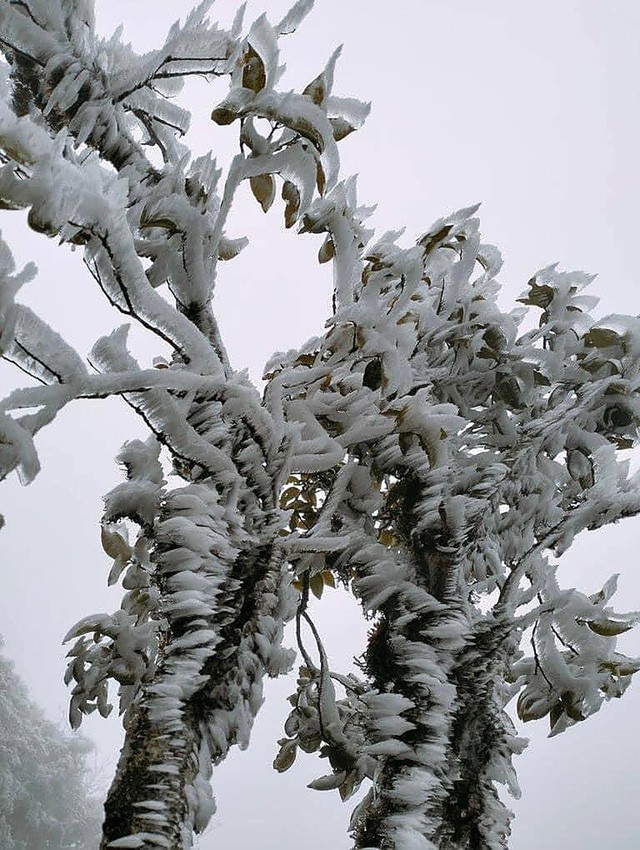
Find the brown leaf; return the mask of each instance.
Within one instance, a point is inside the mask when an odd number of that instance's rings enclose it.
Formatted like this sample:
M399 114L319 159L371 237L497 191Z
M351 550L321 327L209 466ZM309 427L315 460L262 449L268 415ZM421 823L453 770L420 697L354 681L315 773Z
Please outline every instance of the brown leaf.
M108 556L115 559L119 557L127 559L131 556L131 548L122 535L115 531L110 530L103 525L101 528L101 541L103 549Z
M339 117L329 118L329 121L332 127L334 140L338 142L354 132L356 128L343 118Z
M613 637L624 633L633 628L633 624L621 621L616 621L606 618L598 620L592 620L586 621L587 626L595 633L602 636Z
M326 80L323 72L305 87L303 94L311 99L313 103L319 106L323 105L326 95Z
M228 261L236 257L248 243L248 241L244 236L236 239L231 239L224 236L220 240L218 248L218 258L223 261Z
M243 87L258 93L266 86L266 73L264 63L260 56L256 52L250 44L244 56L244 61L242 81Z
M281 196L286 203L285 210L285 224L286 228L292 227L297 220L300 206L300 194L295 184L290 181L285 181L283 185Z
M614 330L604 327L592 327L583 337L583 341L587 347L606 348L622 343L623 341L620 335Z
M329 262L335 255L335 249L334 244L331 238L327 237L320 249L319 248L318 257L319 263L322 264Z
M298 487L288 486L282 493L280 497L280 504L283 509L289 507L287 506L297 499L300 493L300 489Z
M310 577L309 584L309 588L316 598L321 599L324 589L324 581L322 573L316 573Z
M295 761L297 749L295 741L288 739L282 739L279 741L280 745L280 749L273 763L273 767L279 772L284 772L290 768Z
M317 161L317 169L316 182L319 194L323 196L326 185L326 179L323 167L319 161Z
M265 213L269 210L275 198L275 180L271 174L262 174L250 177L250 186L253 194L260 204Z
M236 118L238 114L236 111L224 106L220 106L212 111L210 119L220 126L231 124Z

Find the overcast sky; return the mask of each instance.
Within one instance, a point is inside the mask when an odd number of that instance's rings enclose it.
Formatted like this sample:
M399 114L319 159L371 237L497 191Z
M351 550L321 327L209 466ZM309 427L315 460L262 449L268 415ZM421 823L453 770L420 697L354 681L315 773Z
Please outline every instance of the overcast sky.
M635 0L481 0L316 0L317 7L298 33L282 42L291 87L305 84L319 72L337 43L345 45L336 76L336 93L373 101L373 111L365 128L340 144L344 176L358 172L361 201L379 204L372 223L381 230L405 226L410 240L443 214L481 200L483 239L500 246L506 261L502 276L505 306L522 291L534 271L550 262L599 274L592 291L601 297L601 312L640 313L637 267L640 127L639 96L640 3ZM28 489L7 481L1 494L7 526L0 536L0 631L22 677L53 719L62 721L66 712L61 637L83 614L117 608L117 596L103 588L109 565L98 544L101 497L118 479L113 457L124 440L141 433L139 424L116 401L77 403L44 432L38 443L44 471ZM637 730L640 697L638 684L622 700L606 705L598 715L549 742L545 720L524 729L533 745L517 760L524 798L517 803L512 850L637 848L640 740ZM256 381L270 352L295 346L321 331L329 306L329 271L316 265L317 237L283 233L280 210L265 215L245 196L230 222L230 236L250 235L251 247L225 268L219 282L216 308L235 367L247 366ZM220 810L200 848L297 848L308 830L308 848L350 847L345 825L351 805L342 806L336 793L307 792L303 785L326 768L312 756L282 777L270 768L293 683L273 683L249 753L235 754L213 779ZM76 255L26 231L19 215L3 212L0 224L20 263L34 258L42 271L23 297L84 353L120 319L107 310ZM581 538L563 559L561 584L594 592L612 572L621 572L620 609L640 608L638 560L639 520ZM105 34L124 22L126 36L142 51L154 47L173 20L190 9L189 0L97 0L99 27ZM236 147L236 128L215 128L208 115L226 89L197 80L186 93L195 116L189 142L197 154L212 148L224 163ZM332 663L337 669L359 651L364 628L346 596L324 614ZM91 719L86 730L99 741L98 765L105 783L114 766L119 737L117 722ZM248 21L264 10L277 22L288 8L288 0L249 2ZM236 7L233 0L217 0L212 13L228 24ZM20 375L3 366L0 377L2 391L20 383ZM156 352L136 337L138 350L148 363ZM640 640L628 638L626 650L640 652Z

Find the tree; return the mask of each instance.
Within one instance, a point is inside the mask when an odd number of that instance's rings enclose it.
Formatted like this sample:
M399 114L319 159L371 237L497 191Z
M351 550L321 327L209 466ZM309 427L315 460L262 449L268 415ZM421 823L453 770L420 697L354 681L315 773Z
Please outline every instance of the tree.
M15 673L9 661L0 655L0 742L3 755L0 772L0 836L4 850L28 850L35 847L56 850L86 849L93 845L99 833L101 819L98 799L88 795L86 757L91 746L84 738L73 738L62 733L44 718L41 712L30 700L23 684Z
M357 101L332 96L335 59L300 93L279 91L278 39L295 28L311 5L302 1L274 28L262 17L243 34L240 18L228 33L208 23L204 4L153 54L138 58L116 38L105 45L93 36L90 3L0 3L3 48L11 69L11 100L2 109L0 198L7 209L28 209L31 228L84 247L87 269L115 308L153 333L168 354L151 369L140 368L126 348L126 328L97 341L89 370L75 352L12 296L32 270L16 275L5 248L2 353L42 385L15 391L3 404L2 467L30 481L39 468L32 438L72 399L120 395L149 424L150 440L129 442L118 456L127 477L106 499L102 543L115 562L109 578L126 589L120 611L81 620L71 631L72 726L93 709L108 713L108 680L116 680L128 736L106 807L103 847L187 847L213 811L208 776L233 743L246 743L266 672L274 676L292 662L279 645L284 621L297 618L303 667L275 767L286 770L298 749L321 752L332 771L314 784L348 798L365 779L373 785L352 818L357 847L506 847L509 814L497 794L496 781L517 789L510 758L523 747L503 709L516 696L523 721L549 715L554 734L596 712L603 700L621 694L640 664L615 652L615 638L635 621L608 608L615 581L594 596L559 588L552 556L563 553L577 533L638 513L638 483L619 454L631 446L637 427L636 319L616 316L595 323L585 275L546 268L532 277L521 308L504 314L496 304L499 253L480 241L473 208L442 219L408 249L394 232L374 240L352 182L339 180L336 142L362 123L368 109ZM211 307L211 290L220 265L244 247L224 232L236 189L246 179L265 212L281 190L286 225L325 237L318 258L334 265L334 308L324 336L270 361L263 399L229 364ZM189 161L178 140L188 116L169 98L191 74L230 75L231 91L211 116L218 125L239 124L241 149L218 192L219 173L211 157ZM334 673L307 610L309 595L336 581L352 587L373 622L360 678ZM303 622L312 630L315 654L302 644ZM531 636L532 657L521 655L521 635Z

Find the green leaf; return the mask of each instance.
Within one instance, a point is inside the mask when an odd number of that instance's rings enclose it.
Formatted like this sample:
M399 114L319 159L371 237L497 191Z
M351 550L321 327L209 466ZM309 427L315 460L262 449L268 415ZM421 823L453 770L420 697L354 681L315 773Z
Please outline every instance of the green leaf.
M331 570L324 570L321 574L323 581L325 585L335 589L336 586L334 574Z
M494 393L497 398L502 401L510 407L519 409L522 405L521 398L521 389L518 379L512 375L503 375L496 381Z
M298 745L301 750L306 753L312 753L317 751L320 746L322 740L319 734L308 734L304 736L299 732L298 741Z
M319 599L321 598L324 590L324 579L322 573L316 573L310 577L309 583L309 587L312 593Z
M621 344L623 341L621 336L614 330L604 327L593 327L582 337L585 346L596 348L606 348Z
M634 444L634 440L630 438L619 435L614 435L609 438L615 445L617 449L622 450L629 449L633 448Z
M347 776L347 772L344 770L335 773L319 777L308 784L307 787L311 789L323 791L336 789L344 782Z
M612 637L622 634L633 628L633 623L612 620L608 618L604 618L599 620L587 620L586 624L593 632L601 636Z
M103 549L108 556L115 559L120 558L127 560L130 558L132 550L128 543L120 533L110 530L105 526L101 526L101 541Z
M349 771L344 782L339 787L339 791L341 799L344 802L352 796L361 784L361 778L355 770L353 771Z
M389 529L385 529L381 531L378 537L378 541L383 545L389 547L393 547L397 545L398 541L393 531Z
M381 358L376 357L368 362L363 373L362 384L366 387L374 391L380 388L383 382L383 366Z
M521 303L531 306L536 306L542 309L546 309L551 303L556 292L551 286L545 284L541 285L537 284L534 279L528 283L530 287L529 293L524 297L516 299Z
M212 111L211 116L212 121L220 126L229 125L238 117L238 111L225 106L220 106Z
M495 325L490 325L485 331L483 335L484 340L490 348L496 351L502 350L507 345L507 337L499 326Z
M549 713L550 728L551 732L564 714L564 707L562 702L556 702L552 707Z
M127 566L128 560L119 556L114 561L108 576L107 583L108 586L112 586L117 582L126 566Z

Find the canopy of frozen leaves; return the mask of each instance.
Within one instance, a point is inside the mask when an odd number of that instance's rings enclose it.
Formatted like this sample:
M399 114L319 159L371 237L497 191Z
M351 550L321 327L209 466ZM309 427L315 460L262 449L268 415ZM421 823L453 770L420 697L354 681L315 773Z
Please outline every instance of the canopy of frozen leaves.
M101 808L98 800L89 793L87 756L92 747L87 740L64 733L46 719L41 711L30 699L23 684L6 658L0 654L0 812L0 846L5 850L32 850L42 848L53 850L89 850L95 846L100 832Z
M244 30L241 11L228 32L209 21L207 1L170 30L163 48L140 58L116 35L107 42L95 35L91 3L0 2L3 48L10 67L0 114L0 203L6 210L27 209L30 228L84 249L87 269L113 306L153 335L166 356L145 369L128 350L126 325L95 342L88 367L65 340L14 298L20 286L34 276L32 266L16 273L9 248L1 244L2 356L35 379L36 385L11 393L0 408L1 476L15 470L27 484L40 470L33 437L73 399L121 395L149 426L151 438L126 444L120 456L127 478L106 497L102 542L113 562L108 581L121 582L125 593L119 611L85 617L67 635L74 639L66 679L74 684L69 717L74 728L89 711L110 712L108 682L116 681L126 728L144 718L163 742L148 763L150 788L135 815L167 843L205 826L214 806L207 783L212 761L220 761L234 742L245 746L261 698L262 678L288 669L292 656L280 649L283 622L291 616L291 594L280 531L279 489L295 466L296 429L262 402L244 374L232 371L210 305L219 263L233 259L247 241L225 235L227 217L238 186L246 180L265 212L272 206L279 183L286 226L293 226L338 179L337 142L361 125L368 110L365 104L331 95L336 51L322 72L302 92L282 91L278 40L295 29L313 4L302 0L275 26L263 16ZM242 149L224 176L211 155L192 160L181 141L190 118L173 98L191 74L230 77L230 94L211 114L219 125L239 121ZM152 797L179 799L186 795L188 809L164 813L147 804ZM128 790L112 811L133 805ZM109 832L108 839L129 841L127 834Z
M303 618L309 590L319 595L328 575L349 585L376 621L364 659L365 682L344 682L346 699L335 703L326 657L315 664L306 657L276 768L292 762L296 745L328 757L335 770L313 787L338 789L346 798L365 776L382 776L352 821L363 847L393 839L399 847L413 834L445 834L463 847L475 828L489 847L505 847L509 817L493 786L500 781L519 794L510 758L523 747L503 709L519 691L518 714L525 721L549 715L553 735L597 712L603 701L623 694L640 662L616 652L616 637L637 623L638 613L619 615L608 605L617 585L615 577L594 595L558 586L558 559L579 532L639 513L640 480L623 452L634 444L640 422L639 383L640 319L618 316L593 319L595 299L582 293L591 278L546 267L533 277L520 301L538 317L535 329L526 309L502 311L496 301L500 254L480 241L475 209L463 210L435 223L411 248L400 247L398 233L374 241L363 225L368 210L358 207L353 184L340 185L312 205L304 220L302 231L325 234L334 264L335 311L322 338L310 340L301 350L275 356L267 368L268 392L280 398L286 420L299 423L296 472L281 496L289 515L288 553L299 578ZM518 644L531 627L532 656L523 659ZM394 827L383 821L391 806ZM460 810L472 813L461 824Z

